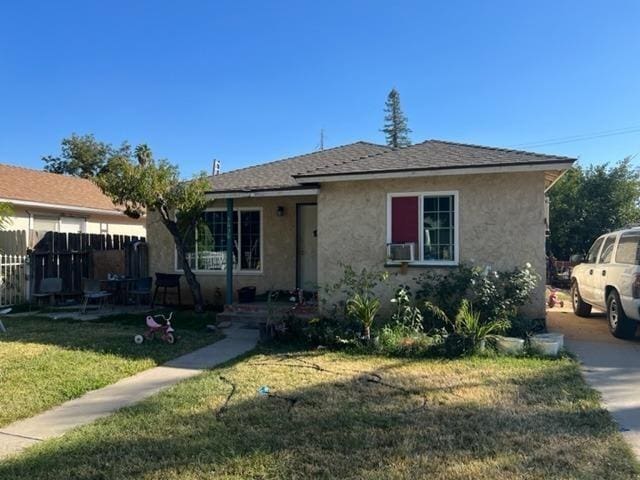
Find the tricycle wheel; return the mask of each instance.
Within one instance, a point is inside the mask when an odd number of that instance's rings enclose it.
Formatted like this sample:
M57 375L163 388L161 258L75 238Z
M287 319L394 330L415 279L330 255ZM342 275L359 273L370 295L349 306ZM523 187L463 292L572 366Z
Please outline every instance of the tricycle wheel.
M165 337L165 341L169 344L173 345L176 341L176 337L171 333L167 333Z
M134 342L139 345L140 343L141 345L144 341L144 336L139 334L134 336Z

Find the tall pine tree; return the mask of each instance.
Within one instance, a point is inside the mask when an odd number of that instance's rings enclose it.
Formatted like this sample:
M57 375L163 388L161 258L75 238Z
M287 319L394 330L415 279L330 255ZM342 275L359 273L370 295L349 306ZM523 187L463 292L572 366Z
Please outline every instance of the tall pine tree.
M385 105L384 128L380 131L384 132L387 144L393 148L411 146L411 141L409 137L410 129L408 128L407 119L402 110L400 103L400 95L394 87L389 93Z

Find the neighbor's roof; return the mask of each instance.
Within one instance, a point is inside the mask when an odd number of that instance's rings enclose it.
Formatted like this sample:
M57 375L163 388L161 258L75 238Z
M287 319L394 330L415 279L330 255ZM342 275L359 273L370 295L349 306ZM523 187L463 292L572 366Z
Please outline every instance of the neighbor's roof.
M440 171L490 167L547 166L551 169L558 170L558 164L569 166L577 159L561 156L549 155L516 150L434 140L429 140L422 143L402 148L395 148L364 142L355 143L228 172L210 178L213 193L250 192L312 188L309 184L351 175L429 171Z
M371 174L387 172L420 171L473 168L555 164L562 163L572 164L576 159L567 157L542 154L524 151L457 143L437 140L429 140L422 143L403 148L399 148L368 158L360 158L308 169L294 176L302 181L305 177L319 177L337 175L364 174Z
M51 173L4 164L0 164L0 200L6 200L18 204L22 202L62 207L99 210L112 213L122 212L114 204L100 189L96 184L89 180L65 175Z
M352 144L337 147L236 170L209 177L213 192L236 192L270 190L280 190L305 188L292 177L298 173L340 163L368 157L392 150L388 147L366 142L357 142Z

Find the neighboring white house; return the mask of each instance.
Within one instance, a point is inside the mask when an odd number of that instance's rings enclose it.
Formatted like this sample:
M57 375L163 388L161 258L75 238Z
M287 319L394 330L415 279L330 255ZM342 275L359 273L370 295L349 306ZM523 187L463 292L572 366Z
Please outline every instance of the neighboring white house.
M38 236L36 232L55 231L60 232L127 235L141 237L146 236L145 219L130 219L90 180L4 164L0 164L0 202L9 202L13 208L13 213L6 230L25 230L28 234L27 240L31 245Z

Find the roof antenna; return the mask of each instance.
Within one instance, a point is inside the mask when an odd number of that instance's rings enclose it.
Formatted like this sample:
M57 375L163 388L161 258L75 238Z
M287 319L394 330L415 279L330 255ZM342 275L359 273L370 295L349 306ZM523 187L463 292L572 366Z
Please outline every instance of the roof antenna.
M319 144L316 149L321 151L324 150L324 143L325 137L324 130L322 127L320 130L320 139Z
M220 175L221 166L221 162L218 160L214 159L213 162L213 167L212 172L213 176L217 176Z

